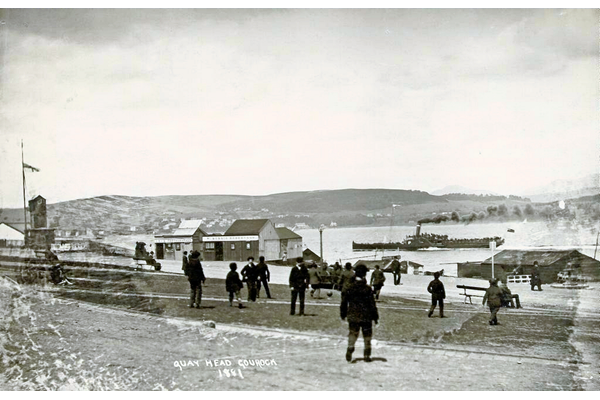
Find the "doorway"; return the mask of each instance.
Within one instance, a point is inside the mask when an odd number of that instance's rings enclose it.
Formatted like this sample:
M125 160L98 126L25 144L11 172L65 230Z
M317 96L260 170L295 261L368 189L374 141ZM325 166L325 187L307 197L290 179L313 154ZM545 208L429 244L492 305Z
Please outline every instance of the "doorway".
M156 259L164 259L164 244L160 243L156 243Z
M223 261L223 243L221 242L215 242L215 261Z

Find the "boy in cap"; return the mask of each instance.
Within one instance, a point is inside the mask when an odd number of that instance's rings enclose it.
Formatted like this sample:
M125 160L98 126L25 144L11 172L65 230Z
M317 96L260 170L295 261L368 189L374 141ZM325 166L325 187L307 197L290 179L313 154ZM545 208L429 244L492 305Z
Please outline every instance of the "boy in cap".
M203 270L202 266L199 259L200 255L199 251L195 251L191 254L185 273L190 283L191 292L190 295L190 303L189 307L192 308L195 306L196 308L200 308L201 301L202 295L202 283L204 283L206 279Z
M352 354L355 349L355 345L361 329L365 345L364 350L364 358L366 362L371 362L371 352L372 322L378 323L378 313L372 289L366 282L367 267L360 263L355 269L355 276L351 283L347 284L347 289L342 292L342 300L340 310L340 316L342 320L348 319L349 328L348 343L346 358L348 362L352 362Z
M237 263L233 262L229 264L230 270L226 277L226 289L229 293L229 297L230 307L234 306L233 305L233 301L234 295L238 302L238 307L243 308L240 291L243 287L243 283L241 281L237 272Z
M501 289L498 286L498 280L493 278L489 280L490 286L486 291L482 303L485 307L486 301L489 307L491 315L489 323L491 325L498 325L497 314L501 306L503 293Z
M439 272L434 272L434 279L428 284L427 290L432 296L432 304L428 313L428 317L432 316L434 311L437 304L439 304L440 318L444 318L443 312L444 308L445 291L443 283L439 280L440 274Z

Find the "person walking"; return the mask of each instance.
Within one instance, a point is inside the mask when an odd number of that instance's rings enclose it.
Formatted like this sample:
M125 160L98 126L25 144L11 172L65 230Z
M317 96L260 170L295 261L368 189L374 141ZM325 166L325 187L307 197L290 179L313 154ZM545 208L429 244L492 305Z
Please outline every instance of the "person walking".
M190 302L189 307L191 308L195 307L200 308L201 301L202 297L202 283L205 283L206 280L200 260L199 261L200 253L197 251L195 251L191 254L185 273L188 278L190 285L191 290L190 295Z
M320 289L321 277L316 264L311 259L310 264L308 269L309 277L309 281L311 288L310 293L311 297L315 297L320 300Z
M188 255L187 257L188 252L186 251L183 252L182 263L182 270L185 271L188 264Z
M371 361L371 341L373 333L372 322L378 323L379 317L372 289L366 282L367 267L360 263L355 269L355 278L347 285L347 289L342 294L342 300L340 308L340 316L343 321L347 318L349 328L348 341L348 345L346 353L346 361L352 362L352 355L355 349L355 344L362 329L364 344L364 359L367 363Z
M382 270L380 270L380 266L379 265L375 265L375 269L372 274L371 277L370 284L372 285L376 300L379 300L379 296L382 288L384 286L384 282L386 279Z
M399 260L401 256L394 256L392 261L391 263L391 267L394 279L394 285L400 285L401 283L401 264Z
M301 256L296 259L296 265L291 269L289 279L289 284L291 291L291 306L290 315L295 315L296 301L299 297L299 315L304 316L304 310L305 292L308 287L310 276Z
M339 280L341 276L342 268L338 261L334 265L333 270L331 274L331 276L333 284L333 289L336 290L342 290L337 288L339 288Z
M541 284L542 286L542 282L539 269L539 264L536 260L533 265L533 269L534 268L532 273L530 283L532 292L534 290L535 286L537 286L539 291L542 291Z
M272 298L270 292L268 283L270 280L270 272L266 263L264 256L260 256L258 265L256 266L257 270L258 278L259 278L257 286L257 296L259 299L260 295L261 283L265 290L267 296L270 300Z
M233 262L229 264L230 271L227 275L225 285L226 285L226 289L229 295L229 299L230 307L234 306L233 305L233 301L234 295L237 300L239 309L243 308L241 296L241 289L243 288L243 284L240 279L239 275L236 270L237 270L237 263Z
M440 318L444 318L444 300L446 296L444 287L443 283L439 280L440 274L439 272L435 272L433 276L434 276L434 280L429 283L427 290L432 296L432 304L428 313L428 317L432 316L435 309L436 305L439 305L439 312Z
M498 286L498 280L493 278L489 280L490 286L485 292L482 304L485 306L487 301L491 314L489 324L492 325L498 325L497 314L501 306L503 293L501 289Z
M340 277L339 284L338 286L340 291L343 292L346 288L349 283L354 279L354 272L352 269L352 264L349 262L347 262L344 267L345 268L342 272Z
M241 273L243 278L242 282L246 282L248 290L248 301L256 302L257 290L258 272L255 264L254 263L254 259L251 255L248 259L248 264L242 269Z

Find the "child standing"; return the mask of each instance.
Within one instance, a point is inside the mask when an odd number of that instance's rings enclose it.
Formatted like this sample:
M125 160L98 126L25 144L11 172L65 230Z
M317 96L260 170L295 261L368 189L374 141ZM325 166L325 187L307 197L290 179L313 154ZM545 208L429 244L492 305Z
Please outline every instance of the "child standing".
M238 273L236 272L237 268L237 264L234 262L232 262L229 267L230 267L230 271L227 275L226 280L226 289L229 293L229 297L230 307L233 306L233 302L234 294L237 300L239 308L243 308L240 291L243 287L243 283L241 281Z

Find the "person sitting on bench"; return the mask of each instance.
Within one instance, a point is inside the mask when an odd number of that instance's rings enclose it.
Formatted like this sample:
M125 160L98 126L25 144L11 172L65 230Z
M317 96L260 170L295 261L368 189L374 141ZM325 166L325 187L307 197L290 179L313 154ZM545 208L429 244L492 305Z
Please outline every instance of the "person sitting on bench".
M513 295L511 291L504 282L500 282L500 288L502 291L502 307L510 307L514 308L515 306L515 302L516 300L516 308L521 308L520 299L519 300L519 295L515 294ZM515 300L514 302L513 299Z

